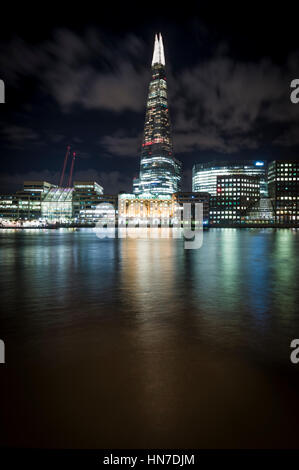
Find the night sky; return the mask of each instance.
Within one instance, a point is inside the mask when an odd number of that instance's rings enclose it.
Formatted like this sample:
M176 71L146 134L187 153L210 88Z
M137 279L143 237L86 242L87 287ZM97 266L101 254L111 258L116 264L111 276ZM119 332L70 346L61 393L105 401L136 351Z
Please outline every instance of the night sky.
M146 2L137 11L130 2L119 4L111 1L111 10L99 3L82 2L64 9L63 3L45 2L34 8L27 2L25 6L8 8L2 13L0 37L0 77L5 81L6 103L0 105L0 150L1 160L0 193L21 189L24 179L42 179L58 184L67 144L77 151L74 180L97 180L107 193L132 190L132 179L139 173L139 162L148 86L151 75L151 63L155 33L161 31L165 50L170 114L172 125L175 156L183 162L185 190L191 190L191 171L193 163L215 159L296 159L299 154L299 105L290 103L290 81L299 77L298 17L290 1L264 10L260 7L267 2L238 2L184 2L174 8L172 3Z

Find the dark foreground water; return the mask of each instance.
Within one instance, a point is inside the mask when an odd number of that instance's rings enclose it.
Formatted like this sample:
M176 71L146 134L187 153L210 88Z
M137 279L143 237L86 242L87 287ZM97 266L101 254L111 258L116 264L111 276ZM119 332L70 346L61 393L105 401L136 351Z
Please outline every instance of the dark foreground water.
M201 448L232 447L299 447L299 366L290 362L290 340L299 337L299 230L246 229L216 229L205 232L203 246L198 250L185 250L182 240L167 239L137 240L98 239L92 229L54 230L0 231L1 338L6 342L6 365L0 365L1 443L5 445L45 447L178 447Z

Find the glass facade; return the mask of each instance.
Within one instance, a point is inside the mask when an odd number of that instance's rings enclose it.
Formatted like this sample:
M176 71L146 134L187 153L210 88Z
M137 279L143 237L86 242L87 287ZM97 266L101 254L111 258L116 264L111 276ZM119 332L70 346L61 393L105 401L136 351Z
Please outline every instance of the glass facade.
M220 176L239 175L258 176L260 180L260 192L261 196L268 196L267 183L267 172L266 163L260 160L256 161L251 160L247 161L239 161L233 162L225 161L194 164L192 171L192 192L202 191L209 192L211 196L216 196L217 190L217 177Z
M56 188L51 188L45 196L41 204L41 217L44 221L53 223L58 222L65 223L69 222L72 218L72 202L73 188L68 188L54 187Z
M18 191L14 194L0 196L0 218L8 220L33 221L41 218L41 208L43 199L50 189L56 187L52 184L44 181L25 181L23 185L23 190Z
M164 49L161 35L156 35L153 59L152 64L152 77L150 82L147 102L143 141L142 146L139 178L134 180L133 185L133 192L138 195L144 194L159 195L169 195L180 190L181 172L181 163L173 157L173 151L170 122L167 95L167 85L165 71Z
M19 191L15 194L5 195L0 195L0 213L1 225L5 221L20 221L21 225L26 222L35 221L38 223L50 223L52 224L57 222L66 223L96 222L100 218L105 217L113 212L114 214L117 207L117 195L104 195L102 186L93 181L83 182L74 182L74 188L67 188L59 187L43 181L24 181L23 191Z

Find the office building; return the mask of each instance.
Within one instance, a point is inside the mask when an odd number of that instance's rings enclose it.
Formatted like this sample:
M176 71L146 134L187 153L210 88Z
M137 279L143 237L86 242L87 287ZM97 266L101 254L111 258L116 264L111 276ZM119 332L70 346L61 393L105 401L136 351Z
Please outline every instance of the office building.
M117 208L118 195L104 195L102 186L95 182L74 182L74 188L66 187L59 187L50 183L42 181L25 181L22 190L12 194L0 196L0 217L1 221L18 221L21 223L26 222L35 221L39 224L49 224L62 223L64 224L94 222L113 210L114 214Z
M194 165L192 171L192 191L195 192L201 191L205 192L209 192L211 196L216 196L217 184L217 177L220 176L241 175L254 176L258 176L260 180L260 192L261 196L265 197L268 195L267 188L267 166L265 161L259 160L249 160L245 161L218 161L220 162L215 161L207 163L199 163Z
M18 209L18 201L15 195L11 194L2 194L4 195L0 195L0 219L14 220L17 219Z
M275 217L276 224L289 225L299 225L299 162L295 161L290 161L286 162L277 160L269 163L268 180L269 196L271 199L274 207Z
M101 204L103 203L102 199L103 191L103 187L97 183L93 181L81 182L83 181L74 181L73 208L73 217L75 222L79 222L83 223L87 222L94 222L102 216L102 209Z
M135 178L133 182L133 192L137 195L150 195L154 197L162 195L170 195L180 190L181 174L181 163L174 158L168 105L164 50L162 38L161 34L155 36L154 52L152 63L152 75L149 87L148 97L146 107L146 112L143 141L142 145L139 178Z
M216 196L211 196L210 203L210 226L227 226L240 225L245 219L246 212L260 199L260 180L259 176L249 176L241 174L231 174L233 175L217 176L216 179Z
M253 225L275 225L275 217L273 203L270 197L261 197L254 205L247 210L244 219L243 219L246 224Z
M42 221L49 223L71 223L72 219L72 204L73 188L54 187L49 190L43 199L41 203L41 217Z

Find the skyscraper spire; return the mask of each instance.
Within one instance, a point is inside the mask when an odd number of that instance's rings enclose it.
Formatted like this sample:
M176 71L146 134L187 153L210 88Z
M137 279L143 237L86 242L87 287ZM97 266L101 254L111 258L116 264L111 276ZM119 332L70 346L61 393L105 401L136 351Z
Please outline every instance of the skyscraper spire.
M159 63L159 43L158 38L156 33L155 35L154 50L153 54L152 65L156 64L154 63Z
M161 32L160 34L160 58L161 62L160 63L165 66L165 62L164 49L162 38Z
M146 110L144 133L141 154L140 169L139 178L134 180L134 191L136 195L149 194L155 197L168 196L179 190L181 177L181 164L173 157L172 142L168 105L164 50L161 33L155 35L153 59L152 62L152 75L149 88Z
M154 50L152 62L152 66L155 64L160 64L165 66L165 62L164 49L163 44L162 37L161 33L155 35Z

